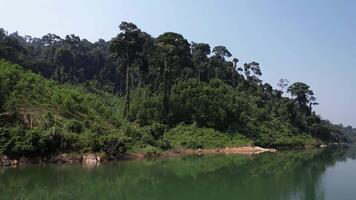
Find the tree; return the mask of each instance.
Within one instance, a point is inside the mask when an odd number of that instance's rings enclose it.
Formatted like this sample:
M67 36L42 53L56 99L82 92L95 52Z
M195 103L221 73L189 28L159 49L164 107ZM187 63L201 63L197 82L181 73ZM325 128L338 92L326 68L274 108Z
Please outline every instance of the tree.
M277 84L278 87L280 87L282 92L285 90L283 89L289 85L289 81L286 79L281 78Z
M216 46L215 48L214 46L212 53L215 54L211 57L210 58L210 62L209 66L210 68L214 73L214 77L217 78L229 80L231 79L231 76L230 76L232 64L231 62L227 62L225 61L225 57L230 57L232 56L225 46Z
M311 90L310 90L308 95L308 99L309 105L310 110L312 110L312 106L315 105L319 105L318 101L317 103L316 101L316 97L314 96L314 92Z
M211 127L222 130L226 130L229 126L233 126L239 123L241 111L241 106L237 96L236 90L225 84L222 80L214 79L210 80L208 84L204 82L199 83L197 79L190 79L190 80L178 83L173 87L172 102L174 109L171 110L173 116L172 119L177 123L182 122L190 123L195 122L200 126Z
M302 110L306 111L306 113L310 115L311 113L312 105L317 105L316 100L316 99L313 92L307 84L301 82L297 82L288 87L287 92L288 92L296 99L294 99L298 104Z
M50 34L50 33L42 37L41 42L44 48L44 50L45 56L48 61L53 61L55 54L57 48L62 45L63 40L58 36L54 34Z
M197 72L197 76L199 81L207 81L208 79L208 69L209 61L208 56L211 52L209 44L202 43L198 43L192 42L191 47L193 63L195 67Z
M236 58L233 58L233 62L234 64L233 69L231 73L232 73L232 85L235 86L236 86L235 73L237 69L238 71L237 67L237 63L240 61Z
M27 53L27 52L22 43L18 38L19 37L17 34L13 34L7 35L7 32L2 29L0 29L0 58L6 59L12 62L17 63L23 62L23 59Z
M2 40L7 34L7 32L2 28L0 28L0 40Z
M117 36L117 37L112 40L110 47L111 51L115 53L121 60L126 72L125 79L126 77L125 101L124 114L126 117L130 108L130 77L131 75L130 70L135 59L138 55L143 49L143 41L141 37L142 33L141 31L135 24L126 22L122 22L119 27L121 32Z
M163 89L163 107L164 109L163 118L166 118L168 113L169 107L169 97L171 81L171 73L172 69L170 63L173 55L174 47L173 45L161 43L157 43L156 46L156 51L159 56L162 56L163 60L163 64L161 64L160 75L162 81Z
M236 58L233 58L234 67L236 70L237 64L237 63L240 61Z
M259 75L260 77L262 74L259 63L255 62L250 62L252 63L245 63L244 66L244 72L247 79L257 84L261 83L263 81L259 79Z
M54 64L55 62L58 66L53 76L54 79L59 81L62 82L68 81L72 80L73 74L74 61L74 57L71 51L66 48L60 48L56 50L54 57Z
M65 48L61 48L56 51L54 59L54 62L60 65L62 65L68 67L73 66L74 62L74 57L72 53L72 52Z
M64 40L63 42L67 45L72 49L75 49L79 47L81 41L79 36L73 35L75 34L69 34L71 35L67 35Z
M215 48L214 46L212 53L213 53L217 56L223 59L225 59L225 57L231 57L232 55L227 49L225 46L216 46Z
M150 61L152 58L154 50L154 39L148 33L142 32L141 36L140 34L140 39L141 37L143 44L142 49L143 50L138 53L138 56L135 63L138 75L137 76L139 77L138 84L141 87L143 87L148 76L150 66Z
M160 75L162 83L163 89L163 107L164 109L163 118L167 118L167 115L169 111L169 103L170 91L173 84L175 80L183 80L188 78L189 74L185 74L191 66L190 60L191 62L190 46L188 42L182 35L175 33L171 32L167 32L159 36L156 41L156 59L159 63L160 69Z
M172 48L170 53L168 54L170 58L168 59L170 67L172 71L177 79L187 79L188 77L192 77L193 74L192 57L190 49L190 45L186 39L180 34L171 32L166 32L168 33L164 33L157 37L156 42L156 44L163 45L169 45L174 48Z

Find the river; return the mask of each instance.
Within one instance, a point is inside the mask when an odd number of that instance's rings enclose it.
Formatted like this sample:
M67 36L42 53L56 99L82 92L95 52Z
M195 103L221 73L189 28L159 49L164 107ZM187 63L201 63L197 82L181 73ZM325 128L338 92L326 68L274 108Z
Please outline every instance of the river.
M89 167L78 165L42 165L22 166L15 168L0 168L0 199L94 199L149 200L237 200L317 200L356 200L356 148L337 147L333 148L299 151L281 151L274 153L268 153L252 156L226 155L185 156L179 157L115 162Z

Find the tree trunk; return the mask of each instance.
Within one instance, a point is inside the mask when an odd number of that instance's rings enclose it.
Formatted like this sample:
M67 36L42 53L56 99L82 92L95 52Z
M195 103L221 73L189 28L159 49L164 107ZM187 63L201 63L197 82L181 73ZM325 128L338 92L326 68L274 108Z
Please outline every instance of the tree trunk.
M126 90L125 101L124 112L124 116L127 117L130 107L130 69L129 65L127 65L126 72Z
M232 84L234 88L236 85L235 75L236 67L236 62L234 62L234 66L232 72Z
M168 67L167 60L165 57L164 64L164 72L163 76L164 80L163 82L164 82L163 100L164 116L163 115L165 122L167 119L169 108L169 90L169 72L170 74Z
M201 82L201 73L199 68L198 70L198 75L199 85Z

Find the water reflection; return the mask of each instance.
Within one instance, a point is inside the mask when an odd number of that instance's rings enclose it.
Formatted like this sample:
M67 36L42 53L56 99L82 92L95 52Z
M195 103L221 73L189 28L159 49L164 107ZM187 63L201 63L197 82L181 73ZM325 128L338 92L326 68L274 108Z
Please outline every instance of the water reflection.
M43 166L31 166L12 169L0 169L0 199L146 199L160 199L164 200L171 199L202 199L206 200L213 199L261 199L265 200L304 199L327 199L323 180L327 169L332 168L336 163L345 162L356 157L356 148L331 148L323 150L297 151L280 152L269 154L264 154L251 157L231 155L220 155L177 157L173 158L124 162L107 164L88 169L77 165Z

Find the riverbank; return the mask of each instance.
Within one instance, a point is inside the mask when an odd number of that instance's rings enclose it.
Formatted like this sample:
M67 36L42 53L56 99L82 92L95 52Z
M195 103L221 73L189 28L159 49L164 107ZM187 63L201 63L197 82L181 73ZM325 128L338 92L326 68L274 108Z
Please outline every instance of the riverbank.
M112 161L127 160L141 160L146 158L155 157L168 157L188 155L194 155L217 154L230 154L249 155L253 155L268 152L275 152L278 150L268 148L245 146L247 147L228 147L224 148L202 149L176 149L167 151L157 152L150 152L126 153L116 157L110 157L103 153L95 153L79 154L75 153L67 154L62 154L54 156L50 158L40 157L28 157L10 158L5 155L0 155L0 166L13 166L31 164L45 164L49 163L60 164L83 164L90 165L108 162Z
M244 147L228 147L222 148L200 149L176 149L167 151L150 153L135 153L127 154L125 158L129 160L133 160L142 159L149 157L169 157L187 155L195 155L216 154L228 154L249 155L253 155L268 152L275 152L278 150L269 148L255 147L248 146Z

